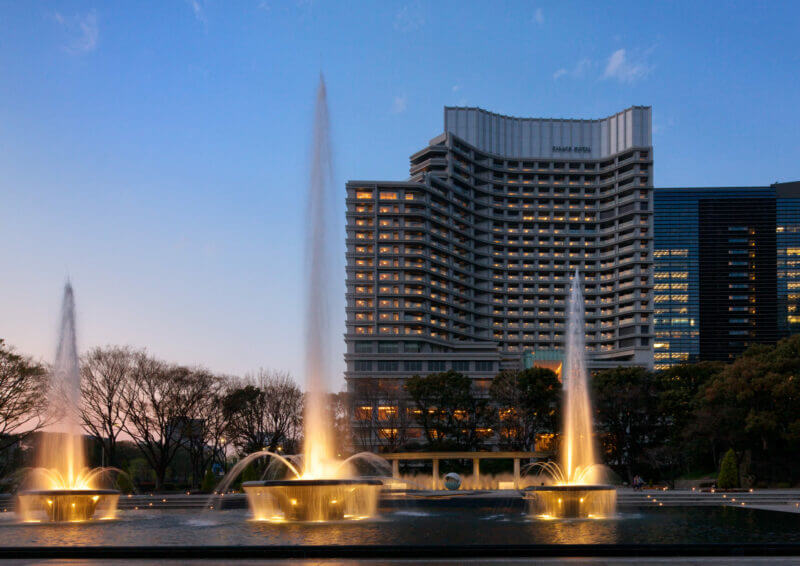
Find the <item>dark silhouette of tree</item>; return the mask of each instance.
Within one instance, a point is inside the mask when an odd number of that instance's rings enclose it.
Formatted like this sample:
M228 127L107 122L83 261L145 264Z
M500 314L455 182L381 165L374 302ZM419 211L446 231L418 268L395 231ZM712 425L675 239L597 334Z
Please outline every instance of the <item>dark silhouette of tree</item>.
M743 476L751 475L758 479L793 482L800 478L800 469L794 455L800 447L800 334L777 342L776 346L754 345L710 380L699 394L695 433L710 439L714 447L715 461L729 446L743 456L742 460L752 464L752 469L742 470Z
M736 455L733 449L729 449L725 454L722 460L717 481L718 488L725 490L739 487L739 473Z
M430 374L426 376L415 375L406 381L405 388L417 409L417 419L422 427L428 443L431 448L442 450L451 449L476 449L484 442L481 432L491 426L492 420L487 399L478 398L473 395L471 380L461 373L451 370L446 372Z
M0 338L0 452L4 452L19 444L29 435L42 429L47 423L48 370L44 366L16 353Z
M396 452L405 446L408 441L408 399L400 383L396 381L384 381L379 384L379 397L376 409L377 431L381 444L381 450L387 452Z
M205 387L198 386L197 373L185 367L170 365L150 357L143 353L137 353L131 377L123 393L128 418L123 425L124 430L137 446L155 473L155 489L163 489L167 469L179 449L185 442L184 437L187 415L191 415L206 393Z
M608 464L631 481L637 467L647 463L647 451L655 446L659 446L664 434L664 420L659 411L659 396L658 381L653 373L641 367L619 367L614 369L600 371L592 380L596 414L596 426Z
M378 446L379 439L378 432L378 421L377 408L380 403L381 389L379 380L372 378L358 379L354 386L354 391L349 400L352 419L352 435L355 451L374 451Z
M695 420L699 405L698 394L710 380L722 371L724 364L717 362L700 362L700 363L678 365L656 374L659 396L658 409L664 419L665 433L661 445L652 447L647 451L651 466L658 469L664 479L671 482L682 473L687 473L694 469L713 469L715 465L714 460L710 457L712 444L709 438L696 434Z
M334 448L339 457L352 452L352 440L350 428L350 399L347 391L329 394L329 414L331 415L333 432L332 436L333 440L336 444Z
M301 433L303 406L303 393L287 373L260 370L256 376L248 376L224 395L222 406L227 423L228 437L241 456L264 449L275 451L280 447L285 451L293 449L297 443Z
M190 382L192 389L200 389L196 396L197 402L189 408L190 412L186 416L180 434L188 454L192 472L192 487L199 488L207 472L215 461L225 463L225 455L227 423L223 407L223 401L226 384L224 379L205 370L194 370ZM189 396L195 396L195 392L189 392Z
M116 450L117 440L127 419L128 406L125 402L124 392L132 375L137 353L126 347L108 346L104 348L94 348L81 358L81 386L82 404L80 414L84 430L89 434L97 438L102 445L105 453L107 465L117 466Z
M535 450L536 436L543 433L554 433L558 426L558 409L562 388L556 374L551 369L535 367L519 371L501 371L493 380L490 387L490 395L492 402L498 413L498 424L500 436L500 443L504 448L514 450Z

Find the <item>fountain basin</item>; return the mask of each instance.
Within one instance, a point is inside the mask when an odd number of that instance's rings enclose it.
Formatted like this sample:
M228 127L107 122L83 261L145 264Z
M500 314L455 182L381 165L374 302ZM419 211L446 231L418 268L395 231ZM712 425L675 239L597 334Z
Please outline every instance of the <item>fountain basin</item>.
M542 518L571 518L606 518L613 517L616 513L617 492L614 486L606 485L551 485L547 486L531 486L522 491L527 503L528 511L530 515Z
M371 517L376 514L380 492L383 485L382 481L375 479L298 479L293 480L259 481L244 482L242 486L255 519L277 522L296 521L312 521L357 520Z
M58 522L69 522L88 521L96 516L101 519L111 519L115 517L120 492L115 490L89 489L53 489L51 490L25 490L17 493L17 513L24 521L39 522L43 521Z

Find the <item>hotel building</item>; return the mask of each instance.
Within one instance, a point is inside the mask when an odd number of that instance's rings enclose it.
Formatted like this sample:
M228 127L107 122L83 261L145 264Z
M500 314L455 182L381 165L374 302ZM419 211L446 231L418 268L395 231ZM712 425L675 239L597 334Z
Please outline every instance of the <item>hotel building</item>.
M654 299L655 369L665 369L677 364L707 360L729 361L753 343L772 343L800 330L800 181L760 187L655 188Z
M607 118L592 120L519 118L499 115L476 108L444 108L444 132L410 158L410 178L405 181L351 181L347 183L346 376L349 391L356 393L365 379L399 389L405 377L453 369L472 377L477 390L485 390L500 369L545 365L559 371L563 353L567 296L572 275L577 267L584 282L589 366L593 369L623 365L653 366L652 325L653 156L650 107L632 107Z

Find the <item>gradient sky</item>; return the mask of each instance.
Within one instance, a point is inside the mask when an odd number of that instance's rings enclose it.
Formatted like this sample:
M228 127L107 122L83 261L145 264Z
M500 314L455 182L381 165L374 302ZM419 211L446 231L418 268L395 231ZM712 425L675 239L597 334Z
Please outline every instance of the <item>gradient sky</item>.
M314 92L320 70L328 82L337 187L343 198L346 179L406 179L409 156L442 130L444 105L470 105L521 117L602 118L631 105L653 105L655 186L764 184L800 179L800 51L797 46L800 3L602 2L371 2L171 0L142 3L0 1L0 336L23 352L45 360L53 358L61 286L68 275L76 288L80 348L113 343L143 347L168 360L238 374L264 367L289 370L302 377L302 292L303 216ZM343 351L343 282L335 281L341 323L331 332L337 353ZM341 356L336 354L335 389L341 384Z

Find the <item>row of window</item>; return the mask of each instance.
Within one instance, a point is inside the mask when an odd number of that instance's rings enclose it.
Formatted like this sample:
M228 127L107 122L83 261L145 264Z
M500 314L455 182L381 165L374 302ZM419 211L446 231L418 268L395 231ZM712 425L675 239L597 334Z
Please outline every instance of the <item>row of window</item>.
M490 372L494 372L496 368L496 362L492 361L478 360L474 361L464 360L454 360L450 361L440 360L432 360L425 362L421 360L404 360L402 363L402 371L411 372L420 372L426 370L429 372L443 372L449 369L461 372L471 371ZM397 360L355 360L354 365L354 370L361 372L366 371L393 372L401 371L401 363Z

